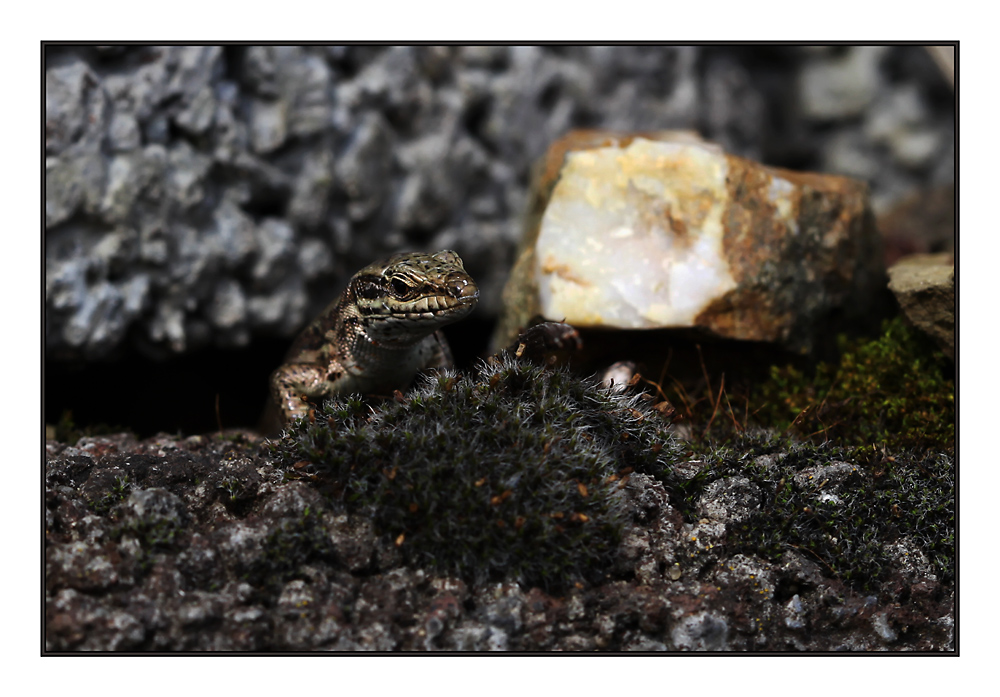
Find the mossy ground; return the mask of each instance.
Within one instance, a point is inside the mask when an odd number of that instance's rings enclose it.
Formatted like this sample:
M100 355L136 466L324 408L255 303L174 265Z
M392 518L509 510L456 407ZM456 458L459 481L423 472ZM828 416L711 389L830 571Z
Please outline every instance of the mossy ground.
M759 418L769 420L772 427L783 429L795 428L798 433L855 445L875 444L893 449L921 449L954 452L955 436L954 368L952 363L924 337L898 317L883 323L881 336L870 340L839 337L839 364L820 363L812 376L791 366L772 368L770 382L761 387L757 399L766 407L757 411Z
M866 592L874 590L890 568L885 545L907 536L927 555L939 580L948 584L954 577L955 544L955 400L954 365L929 340L898 317L884 322L878 337L838 337L836 360L809 365L772 366L768 379L732 384L703 364L703 391L700 398L677 382L648 383L673 402L690 437L686 442L688 458L707 463L693 480L665 478L672 501L690 522L697 519L696 503L710 483L726 477L746 476L765 494L760 508L749 518L727 529L726 552L755 554L778 563L785 550L798 549L821 564L824 571ZM843 485L843 494L833 500L820 489L802 489L793 485L793 476L804 469L837 461L856 465L855 473Z
M824 571L867 593L876 590L890 565L886 545L907 537L926 554L940 582L951 583L955 569L955 475L953 459L946 454L899 450L894 456L879 448L838 446L828 443L817 444L753 432L705 454L706 466L690 481L673 482L672 499L688 518L695 518L694 508L706 485L725 477L744 476L763 492L762 503L750 517L729 527L725 544L728 553L754 554L778 563L786 550L797 549L820 564ZM850 475L834 485L820 480L796 481L796 475L808 468L825 466L833 462L853 465Z
M836 358L829 361L771 366L765 378L736 380L703 365L703 383L695 389L676 380L661 380L657 387L677 408L679 421L689 424L695 443L708 446L729 441L754 428L792 435L818 443L831 441L848 446L875 446L898 450L955 453L955 428L956 424L954 364L925 337L899 317L883 322L881 334L875 338L838 336Z
M377 528L414 562L477 580L504 578L551 589L603 579L613 564L624 525L621 486L631 471L665 476L679 449L648 396L616 394L600 388L595 380L579 380L564 370L549 370L507 357L483 365L466 377L449 371L430 378L403 399L372 406L355 397L328 401L309 418L296 421L272 447L273 454L293 472L309 472L336 485L338 494L351 509L372 509Z
M682 451L648 395L617 395L561 370L549 370L505 357L464 377L451 372L435 376L401 400L372 405L356 397L331 401L288 430L271 448L291 472L313 473L332 483L350 508L373 510L377 528L415 562L478 580L506 578L555 590L580 581L599 582L611 567L624 524L619 485L631 470L650 474L665 484L674 504L691 523L697 521L696 503L710 483L729 476L746 476L763 492L764 500L752 517L730 527L725 544L729 553L750 553L778 563L786 550L795 549L818 561L824 570L866 592L876 588L889 569L886 545L905 536L927 555L939 580L948 583L954 576L954 402L948 362L899 320L893 320L876 339L839 339L840 362L818 364L812 372L790 366L773 368L771 381L757 386L741 420L722 390L711 399L681 407L696 437L686 443L688 457L707 463L694 479L679 478L671 466ZM834 501L824 491L792 484L797 472L840 461L857 466Z

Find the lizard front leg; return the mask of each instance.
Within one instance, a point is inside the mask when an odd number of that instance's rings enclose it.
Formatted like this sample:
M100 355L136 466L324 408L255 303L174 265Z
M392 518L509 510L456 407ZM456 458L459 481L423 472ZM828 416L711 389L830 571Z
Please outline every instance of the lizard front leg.
M314 363L292 363L281 366L272 373L270 380L270 388L273 401L278 407L286 424L296 418L307 416L310 407L305 398L315 399L323 397L331 393L331 385L329 376L322 366Z

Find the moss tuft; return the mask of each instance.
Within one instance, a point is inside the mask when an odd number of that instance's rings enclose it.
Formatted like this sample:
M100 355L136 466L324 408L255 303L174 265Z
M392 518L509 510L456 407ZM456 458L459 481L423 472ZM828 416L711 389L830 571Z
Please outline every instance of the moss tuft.
M372 507L377 528L413 562L479 580L506 578L553 590L581 581L602 580L614 560L624 523L621 485L630 470L664 477L678 450L662 419L644 396L616 394L600 388L595 380L579 380L564 370L548 370L508 357L482 364L474 375L462 376L449 370L430 377L404 399L370 407L356 396L328 401L309 418L296 421L270 448L279 461L299 472L312 472L334 483L349 508Z
M117 504L126 499L131 489L131 485L127 474L116 476L113 484L109 490L104 492L99 498L88 502L88 506L99 515L105 515Z

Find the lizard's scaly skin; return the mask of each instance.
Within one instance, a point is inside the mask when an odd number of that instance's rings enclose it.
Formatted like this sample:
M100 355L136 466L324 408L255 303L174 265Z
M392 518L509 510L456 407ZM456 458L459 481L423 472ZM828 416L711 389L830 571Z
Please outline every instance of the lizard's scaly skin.
M271 397L285 423L309 413L308 400L318 401L329 395L352 393L387 393L407 387L419 370L451 366L452 356L440 328L463 318L471 312L478 300L479 291L473 279L465 272L461 258L453 251L446 250L433 254L403 253L369 265L353 276L343 294L302 332L292 345L283 363L270 377Z

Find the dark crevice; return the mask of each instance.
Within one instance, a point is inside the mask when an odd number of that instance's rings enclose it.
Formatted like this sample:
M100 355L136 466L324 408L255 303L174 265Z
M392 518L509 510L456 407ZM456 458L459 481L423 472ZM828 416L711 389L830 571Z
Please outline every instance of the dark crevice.
M778 580L774 590L774 594L775 600L779 603L786 603L795 595L803 596L816 589L814 585L806 582L784 578Z
M73 422L80 428L121 427L141 437L149 437L159 432L193 434L215 432L218 427L215 405L217 394L222 428L255 428L267 398L267 379L271 371L280 364L289 342L283 339L257 339L251 348L240 350L204 350L163 362L155 362L133 352L122 355L115 363L93 363L82 366L48 360L44 370L44 407L46 424L57 424L66 412L71 412Z
M487 99L482 99L470 105L463 115L462 124L465 130L481 144L486 148L489 153L494 156L497 154L495 145L485 135L484 131L486 122L490 113L491 105L491 100Z
M216 415L216 397L222 427L256 429L268 396L267 380L271 372L280 365L291 342L288 338L255 338L251 347L236 350L206 349L163 361L155 361L134 351L122 351L113 361L80 364L50 360L46 362L44 377L44 400L45 424L57 424L68 411L75 425L81 429L128 430L143 438L162 432L190 435L215 432L220 425ZM486 354L494 322L472 318L445 328L458 368L470 369L478 358Z
M238 84L242 84L243 79L245 58L248 47L239 45L225 45L223 48L224 79L229 80Z
M547 111L553 109L558 102L560 94L560 86L556 83L552 83L545 87L545 88L539 96L538 101L539 106L542 110Z
M267 217L284 218L287 210L288 199L286 195L275 191L261 190L250 200L242 205L242 210L258 223Z
M489 353L489 343L495 327L495 321L473 315L459 323L447 326L442 330L448 341L452 351L456 367L462 370L466 370L472 368L477 358L485 358Z

